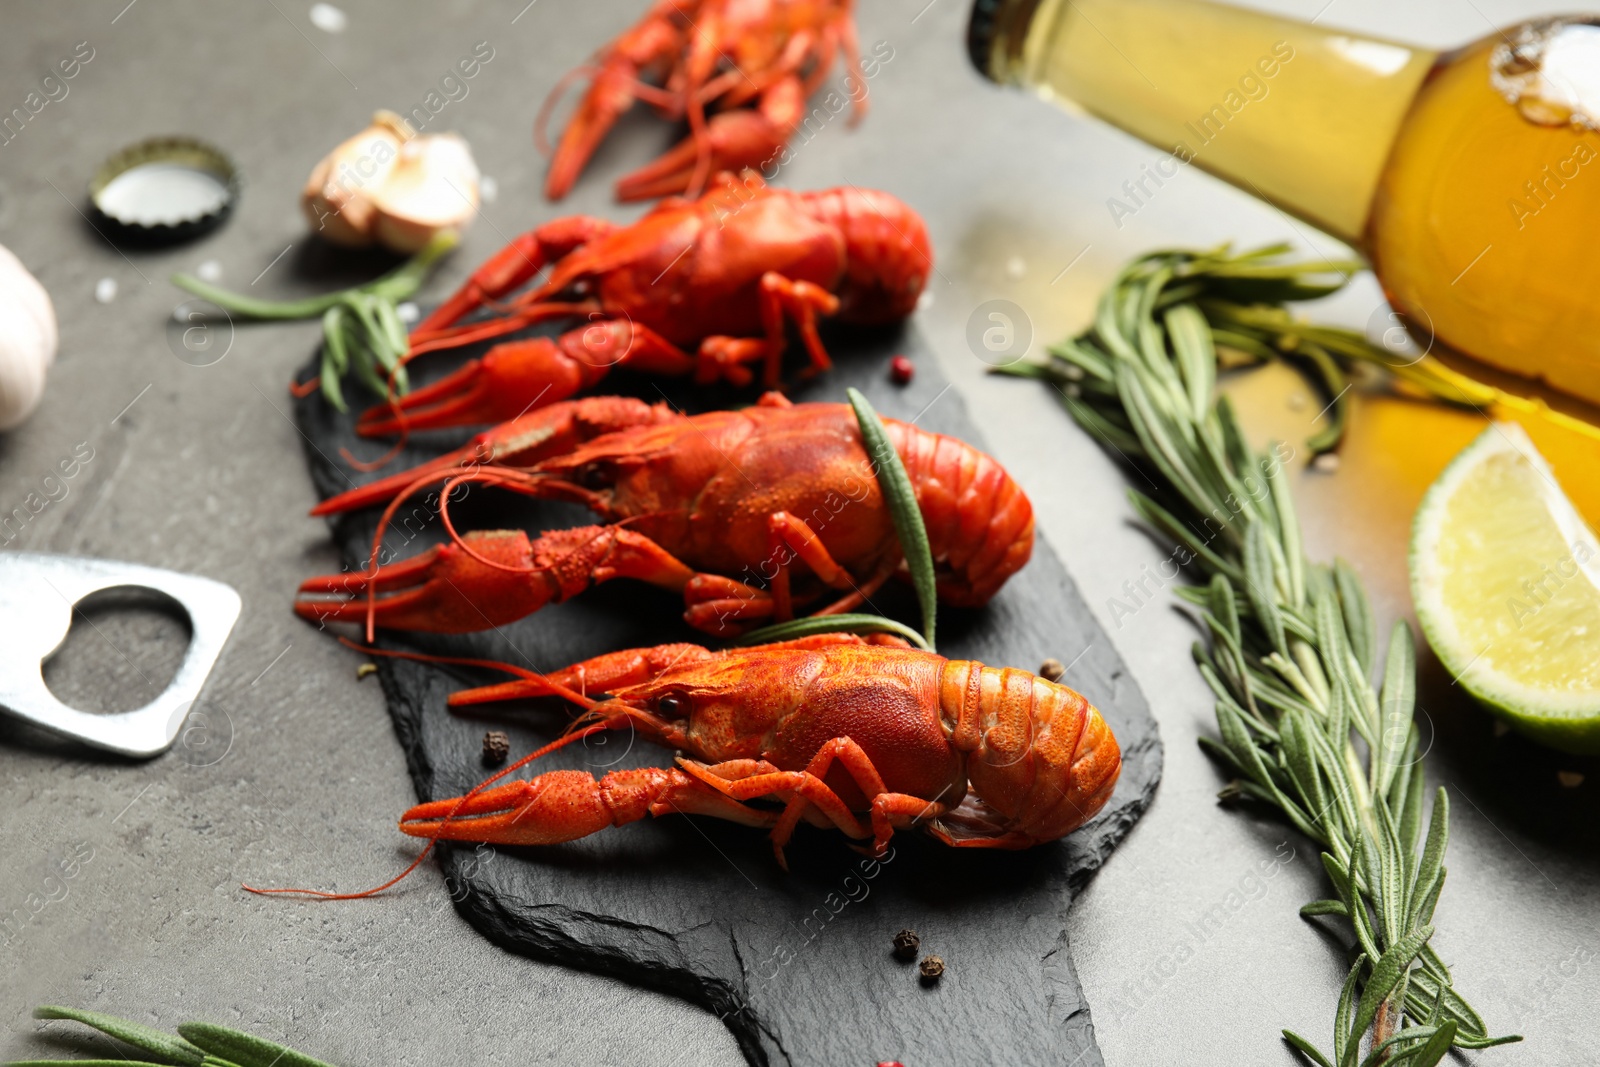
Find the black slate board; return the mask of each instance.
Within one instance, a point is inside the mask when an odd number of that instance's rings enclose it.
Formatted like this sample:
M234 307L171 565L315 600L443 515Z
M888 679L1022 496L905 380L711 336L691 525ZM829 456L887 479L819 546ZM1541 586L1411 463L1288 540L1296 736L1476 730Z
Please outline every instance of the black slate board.
M910 1067L1049 1064L1094 1067L1102 1062L1067 943L1064 921L1071 900L1148 807L1159 780L1163 750L1145 700L1048 544L1038 541L1031 562L983 610L940 611L940 653L1032 670L1049 655L1071 665L1064 682L1084 692L1104 713L1123 748L1123 771L1112 801L1094 821L1062 842L1022 852L949 849L921 835L900 834L886 860L873 862L848 849L844 837L802 826L788 850L791 874L777 868L764 832L699 818L650 819L570 844L540 849L443 846L439 857L460 913L491 940L516 951L672 993L708 1008L730 1028L751 1064L832 1066L898 1060ZM499 677L381 658L378 671L420 800L460 795L486 776L479 752L485 729L506 728L517 756L558 735L566 719L558 706L527 706L469 719L448 714L447 693ZM678 598L637 583L617 582L496 632L460 637L380 634L381 645L499 659L546 671L609 649L704 638L682 624ZM981 437L913 329L828 336L838 369L791 392L795 400L842 401L847 384L861 389L882 413L981 444ZM370 478L337 461L343 447L368 458L384 450L351 434L351 422L314 396L296 404L314 485L323 497ZM478 490L451 511L461 529L511 526L506 514L546 528L593 521L571 506L515 503ZM574 767L592 771L667 762L671 753L624 734L597 737L556 754L529 771ZM616 373L604 387L696 411L751 402L757 394ZM904 926L920 932L924 951L947 961L943 981L924 988L914 966L891 957L891 937ZM352 570L365 565L375 515L336 519L332 532ZM465 433L419 435L386 474L462 442ZM914 624L917 610L908 590L895 588L873 598L876 607ZM898 388L886 379L887 358L903 351L917 366L914 383ZM407 556L438 536L391 537L398 555ZM1071 491L1067 477L1060 484L1025 487L1035 494ZM427 378L448 369L442 359L421 371Z

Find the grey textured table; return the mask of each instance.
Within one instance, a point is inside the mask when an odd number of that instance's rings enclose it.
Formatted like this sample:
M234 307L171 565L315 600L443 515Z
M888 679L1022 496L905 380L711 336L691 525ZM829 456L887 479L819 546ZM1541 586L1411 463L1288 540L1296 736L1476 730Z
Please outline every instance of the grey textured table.
M0 1052L37 1055L26 1012L44 1000L100 1008L168 1024L193 1016L241 1024L348 1064L395 1062L737 1064L735 1045L711 1016L664 997L502 953L460 921L431 868L381 899L331 906L247 897L238 882L366 886L388 877L413 852L391 829L411 792L376 686L354 682L355 657L297 622L286 608L297 579L335 563L323 524L303 517L312 499L283 385L314 344L314 327L240 328L225 359L197 369L171 353L162 326L179 297L164 277L215 259L228 285L280 296L318 291L335 275L306 237L294 197L312 162L380 107L411 107L482 40L495 56L436 124L463 133L500 192L434 289L440 293L507 237L555 213L537 193L543 165L528 136L539 101L557 77L638 13L640 0L426 5L345 4L350 26L337 36L312 27L305 3L227 7L147 2L0 10L0 110L18 106L46 69L87 40L94 58L0 153L0 239L31 267L56 300L63 346L42 411L25 427L0 438L0 512L18 506L82 442L94 457L7 547L93 554L191 570L235 584L246 608L212 686L207 741L143 765L90 757L9 724L0 725L0 921ZM1113 621L1108 602L1163 554L1130 526L1122 475L1036 387L985 378L964 339L968 317L983 300L1006 297L1028 309L1036 343L1080 327L1105 279L1129 256L1157 245L1323 239L1199 173L1186 173L1118 230L1103 204L1154 152L1104 127L983 84L965 65L962 0L863 3L861 39L894 49L872 86L874 111L859 129L832 123L796 151L784 179L803 188L848 182L891 189L926 213L941 260L920 322L1001 458L1026 486L1072 470L1074 494L1034 497L1043 526L1149 695L1168 744L1167 776L1153 809L1071 912L1071 939L1108 1064L1291 1063L1275 1032L1286 1024L1325 1041L1342 966L1295 907L1322 892L1313 852L1276 823L1217 807L1218 774L1193 745L1211 725L1210 701L1188 658L1191 626L1164 606ZM1587 1064L1600 976L1595 836L1565 828L1595 817L1596 763L1540 756L1529 773L1589 772L1578 789L1533 790L1497 781L1479 714L1449 695L1447 679L1423 692L1438 734L1429 768L1459 789L1439 948L1494 1029L1525 1032L1528 1044L1469 1057L1485 1064ZM228 149L247 181L237 217L216 237L171 252L119 254L79 217L84 182L102 157L128 140L166 132L192 132ZM154 614L105 616L76 631L51 678L68 699L136 702L181 646L181 633ZM1535 13L1535 6L1487 0L1338 0L1322 20L1443 46ZM1346 553L1367 573L1386 618L1405 609L1402 524L1356 534L1333 522L1311 523L1312 554ZM666 144L669 133L645 118L625 125L563 210L613 213L608 181ZM1359 326L1379 303L1368 278L1324 313ZM1323 0L1272 5L1310 18ZM118 284L112 303L93 299L102 278Z

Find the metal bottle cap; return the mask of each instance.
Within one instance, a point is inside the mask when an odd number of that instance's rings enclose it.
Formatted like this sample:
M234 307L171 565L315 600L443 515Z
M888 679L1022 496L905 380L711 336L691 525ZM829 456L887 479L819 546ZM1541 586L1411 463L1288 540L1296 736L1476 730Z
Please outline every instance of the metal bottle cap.
M1042 0L974 0L968 24L966 42L969 59L982 75L997 82L1007 83L1011 70L1021 59L1021 46L1027 30ZM1003 47L1007 54L996 54Z
M987 78L993 78L990 67L992 50L998 31L997 15L1001 5L1001 0L974 0L968 24L967 39L967 54L976 69Z
M222 152L202 142L186 137L161 137L141 142L119 151L100 165L88 187L95 223L109 238L134 243L163 244L191 239L213 229L228 217L239 195L239 181L232 163Z

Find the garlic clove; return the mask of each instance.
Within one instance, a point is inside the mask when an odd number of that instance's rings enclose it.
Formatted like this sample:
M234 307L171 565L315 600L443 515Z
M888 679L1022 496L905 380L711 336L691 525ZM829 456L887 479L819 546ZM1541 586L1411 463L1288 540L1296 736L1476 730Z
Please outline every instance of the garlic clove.
M59 338L53 306L47 293L37 280L9 250L0 245L0 431L8 430L22 423L37 407L43 395L47 370L55 358Z
M371 195L388 180L405 143L416 136L405 120L392 112L380 110L374 114L371 126L341 144L321 160L312 171L302 192L302 208L314 230L329 241L349 247L364 247L371 244L375 212L371 202Z
M476 213L480 202L479 172L465 140L454 134L420 136L404 144L385 182L369 194L374 211L374 235L381 244L397 253L410 254L422 249L435 234L447 228L462 229Z

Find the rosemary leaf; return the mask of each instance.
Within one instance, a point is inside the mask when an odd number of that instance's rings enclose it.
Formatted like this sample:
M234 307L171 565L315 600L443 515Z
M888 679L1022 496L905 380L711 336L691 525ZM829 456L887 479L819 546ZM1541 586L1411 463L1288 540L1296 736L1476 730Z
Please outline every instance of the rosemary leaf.
M1448 794L1441 786L1436 793L1425 846L1419 860L1414 885L1420 890L1412 907L1413 914L1420 912L1425 901L1425 894L1433 888L1435 881L1442 871L1442 862L1448 839Z
M745 646L786 641L823 633L844 632L860 634L885 633L902 637L916 647L928 651L933 651L922 634L898 621L877 615L840 613L829 615L816 615L767 626L745 633L735 644Z
M1196 425L1204 424L1209 409L1216 373L1216 358L1211 335L1203 315L1191 304L1179 304L1165 314L1165 323L1182 376L1189 405L1189 416Z
M1272 646L1281 655L1288 656L1288 648L1279 601L1275 593L1277 584L1267 544L1265 528L1258 524L1250 524L1244 547L1245 591L1257 619L1261 623Z
M1307 1040L1292 1031L1286 1029L1282 1031L1285 1039L1295 1048L1304 1054L1320 1067L1332 1067L1331 1063Z
M1360 1037L1373 1022L1379 1007L1405 975L1420 949L1433 934L1433 926L1425 926L1406 935L1387 950L1374 966L1363 987L1350 1032L1353 1039L1347 1046L1342 1063L1353 1064Z
M1345 620L1347 636L1363 677L1371 673L1373 662L1373 652L1376 642L1376 628L1368 601L1358 578L1350 566L1341 559L1334 563L1333 574Z
M1359 954L1352 966L1343 985L1337 1007L1335 1021L1335 1060L1343 1063L1351 1042L1351 1019L1355 1009L1357 984L1368 959L1365 954ZM1357 1040L1360 1032L1356 1031Z
M34 1017L39 1019L68 1020L79 1022L146 1052L161 1063L186 1067L199 1067L205 1052L188 1041L143 1024L102 1013L55 1006L41 1006L34 1011Z
M1437 1028L1425 1043L1411 1058L1411 1067L1435 1067L1450 1049L1456 1037L1457 1025L1454 1021L1447 1021Z
M1399 620L1392 631L1382 692L1382 727L1376 740L1372 784L1374 792L1386 792L1399 763L1397 751L1411 731L1415 697L1415 653L1411 630L1405 622Z
M1311 917L1329 914L1344 916L1348 916L1348 910L1342 901L1330 899L1309 902L1300 908L1299 913L1302 917Z
M851 387L846 393L856 414L867 452L871 459L920 603L923 619L923 634L927 649L935 648L937 591L932 557L924 521L913 489L900 457L890 441L881 419L865 396Z
M325 1062L265 1039L237 1030L216 1024L193 1022L179 1025L179 1033L186 1039L207 1052L208 1056L244 1067L332 1067Z

